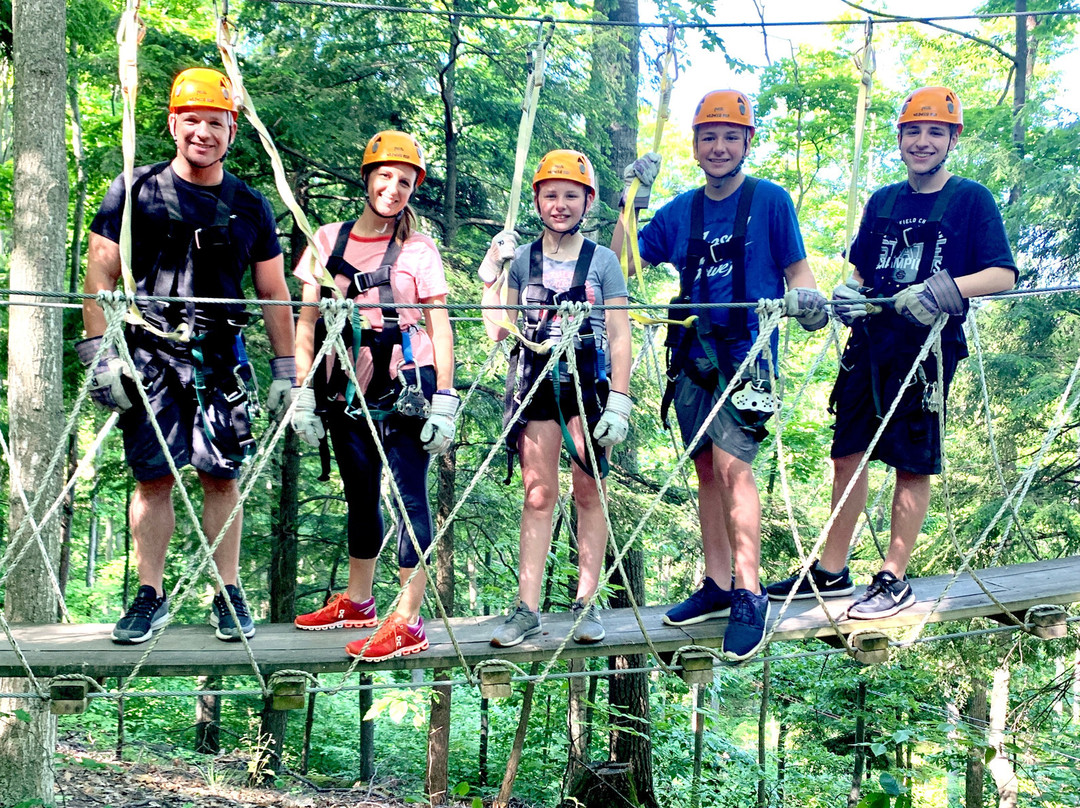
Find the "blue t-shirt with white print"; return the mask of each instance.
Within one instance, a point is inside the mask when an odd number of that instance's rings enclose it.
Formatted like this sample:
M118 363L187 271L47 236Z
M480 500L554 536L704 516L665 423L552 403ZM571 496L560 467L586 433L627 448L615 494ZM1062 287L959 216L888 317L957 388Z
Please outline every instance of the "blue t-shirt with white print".
M807 257L793 203L784 188L767 180L758 180L747 222L745 249L746 292L749 300L782 298L785 291L784 268ZM639 232L639 247L642 259L649 264L672 263L681 274L685 265L691 225L691 205L696 189L681 194L662 207ZM721 201L704 199L704 240L716 244L730 240L740 197L745 187L745 181L736 192ZM725 261L708 269L709 303L732 302L732 262ZM752 309L747 312L748 334L727 334L726 342L731 351L731 360L741 362L758 333L757 313ZM710 315L714 328L719 331L726 326L731 309L711 309ZM700 301L700 267L695 274L691 301ZM690 356L699 356L703 353L695 341ZM775 361L777 342L774 334L773 351Z

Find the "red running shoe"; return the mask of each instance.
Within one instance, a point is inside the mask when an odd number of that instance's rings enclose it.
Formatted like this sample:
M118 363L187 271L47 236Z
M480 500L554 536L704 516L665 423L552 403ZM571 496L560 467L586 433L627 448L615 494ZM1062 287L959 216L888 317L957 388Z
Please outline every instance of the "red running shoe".
M397 657L421 652L429 648L429 643L424 630L422 618L418 618L420 623L415 627L409 626L406 618L394 612L382 625L373 636L365 651L366 638L347 643L345 650L350 656L368 662L379 662Z
M324 607L314 612L297 616L294 621L295 627L305 630L326 630L344 628L367 628L377 626L378 620L373 596L361 604L354 604L343 592L333 596Z

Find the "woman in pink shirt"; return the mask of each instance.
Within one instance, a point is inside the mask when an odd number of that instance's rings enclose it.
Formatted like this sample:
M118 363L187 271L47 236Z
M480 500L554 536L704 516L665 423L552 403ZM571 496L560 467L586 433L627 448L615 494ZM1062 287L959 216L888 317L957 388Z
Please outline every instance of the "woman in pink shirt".
M404 515L397 511L399 574L403 587L419 562L417 550L427 552L433 532L426 482L430 455L444 453L453 441L458 399L453 387L453 336L446 308L410 309L407 304L443 304L448 290L439 250L430 238L416 231L416 216L407 203L427 173L423 153L413 137L402 132L383 131L369 141L361 164L368 200L358 220L323 226L315 235L318 255L307 249L294 272L304 283L303 299L309 303L334 294L331 281L340 295L359 303L343 332L349 356L329 352L323 367L315 369L310 387L299 388L292 425L303 441L318 447L328 429L348 506L349 581L344 592L335 594L322 609L295 618L296 627L308 630L372 627L379 625L372 590L374 571L383 533L380 497L382 466L377 440L385 453L404 506ZM419 571L404 590L394 613L383 622L369 644L366 637L346 644L346 652L368 662L424 651L428 644L419 612L427 577ZM317 307L303 307L298 320L296 350L298 379L306 378L326 332ZM356 382L349 378L342 360L354 367ZM369 425L360 396L372 417Z

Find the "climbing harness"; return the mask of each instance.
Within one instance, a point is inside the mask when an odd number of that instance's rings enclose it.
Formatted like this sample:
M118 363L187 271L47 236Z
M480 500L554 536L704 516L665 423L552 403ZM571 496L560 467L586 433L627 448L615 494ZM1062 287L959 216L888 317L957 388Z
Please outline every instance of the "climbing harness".
M670 407L673 402L679 377L685 373L702 389L712 391L725 387L731 380L730 351L723 351L727 360L723 362L717 348L721 340L729 343L742 338L748 333L748 318L745 306L728 310L726 323L714 324L711 309L700 308L697 318L687 327L669 325L665 344L668 359L667 382L661 404L661 421L667 427ZM675 321L675 306L685 306L694 302L710 303L708 269L727 262L731 265L732 303L747 303L745 255L745 240L749 214L758 180L748 175L743 181L737 205L731 238L727 242L711 243L703 239L705 194L703 186L696 191L691 201L690 235L685 264L680 276L680 295L672 300L671 319ZM728 409L740 426L760 440L765 434L762 424L775 409L774 398L767 373L759 360L752 363L730 398L731 405ZM691 351L696 343L708 359L709 369L704 373L691 358ZM693 289L696 278L699 282L699 301L694 300Z
M558 362L547 374L542 373L540 355L519 341L511 351L504 398L504 426L514 421L506 438L507 470L506 485L511 480L521 434L527 423L523 405L525 393L548 378L551 383L564 444L572 460L586 473L593 477L593 468L577 451L561 406L562 375L567 372L565 361ZM588 305L585 282L597 244L589 239L584 240L576 262L570 286L566 292L559 293L544 285L542 239L537 239L529 247L529 275L522 302L527 304L525 336L530 343L551 341L553 319L560 318L560 325L565 322L565 312L554 313L550 307L572 304ZM576 377L580 386L585 410L581 414L585 424L594 424L600 416L608 385L604 339L595 335L590 318L586 315L582 320L574 340L575 365L579 371ZM608 474L608 465L605 452L598 453L598 463L601 479ZM585 429L586 439L592 440L590 430Z

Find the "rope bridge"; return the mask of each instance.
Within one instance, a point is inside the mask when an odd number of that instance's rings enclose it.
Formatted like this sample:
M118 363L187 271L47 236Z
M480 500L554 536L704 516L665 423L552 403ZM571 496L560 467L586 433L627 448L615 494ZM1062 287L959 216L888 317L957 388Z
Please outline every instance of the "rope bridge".
M1002 469L996 475L1005 493L1001 507L974 544L961 553L954 531L949 534L961 563L952 574L921 580L916 606L882 622L839 623L848 600L786 602L770 617L769 641L824 638L861 661L883 661L881 631L904 629L908 636L892 643L905 646L920 642L929 623L978 617L998 618L1010 628L1051 635L1066 624L1060 611L1048 622L1044 607L1080 602L1080 559L1063 559L975 571L969 565L997 528L1007 541L1024 497L1060 429L1072 419L1080 396L1075 383L1080 367L1078 358L1040 449L1009 490ZM137 677L218 673L253 676L261 693L270 694L283 672L346 672L337 689L343 689L360 663L343 655L337 633L298 632L290 625L261 625L255 638L224 647L200 627L168 625L142 647L117 646L108 641L109 626L73 623L60 596L63 624L44 626L12 626L0 615L8 649L0 652L0 675L26 677L30 687L21 697L47 699L59 680L121 676L124 682L113 695L125 695ZM604 611L609 637L595 646L569 643L574 627L570 614L545 615L543 636L496 654L487 642L500 617L449 618L438 598L429 598L428 609L441 618L428 629L432 646L425 654L364 666L369 669L412 668L459 669L464 683L476 686L496 673L505 678L529 662L544 663L537 680L561 675L556 668L559 659L649 653L658 669L674 673L686 656L716 656L726 622L719 620L677 629L660 623L664 607L633 603L629 609ZM812 541L802 541L792 499L784 434L813 378L838 338L835 330L827 335L791 403L781 401L774 391L777 433L772 445L789 523L805 572L819 550L835 515L835 510ZM43 513L41 519L28 519L13 534L0 561L0 586L27 552L45 553L39 536L43 524L58 515L63 500L116 421L110 416L96 436L79 469L52 504L28 496L15 472L11 488L29 514ZM667 468L667 477L630 530L619 536L605 510L614 557L600 584L605 585L640 538L669 489L678 483L689 454L684 451ZM197 534L200 553L186 563L169 596L177 610L207 573L221 585L211 556L222 536L205 536L186 490L177 490ZM258 452L244 466L235 518L262 475L287 426L287 419L264 434ZM417 569L423 568L500 451L504 435L500 435L461 491ZM133 370L121 327L133 301L122 293L99 295L108 324L102 350L112 344ZM329 333L312 368L334 347L345 357L341 336L355 303L340 300L320 302ZM780 301L762 301L756 304L762 328L740 371L758 359L782 321ZM560 312L572 325L548 356L549 367L562 358L573 363L572 337L589 308L580 305ZM67 425L50 466L55 472L66 452L67 439L79 425L91 378L88 372L76 398ZM496 366L501 353L497 345L479 368L462 402L466 411L475 389ZM910 383L918 364L933 352L939 328L931 329L905 383ZM982 366L975 306L969 323L980 370ZM387 499L402 504L392 475L385 475ZM87 298L83 295L33 293L35 298ZM3 457L14 472L6 437L0 434ZM781 374L766 351L776 392ZM731 394L732 383L714 406L714 415ZM646 329L640 360L654 333ZM476 309L471 304L447 304L453 310ZM50 567L51 585L61 595L57 577ZM354 374L351 362L342 363L345 373ZM410 525L406 525L415 549L419 549ZM324 691L312 680L303 687ZM979 374L986 402L985 373ZM16 299L23 293L6 289Z

